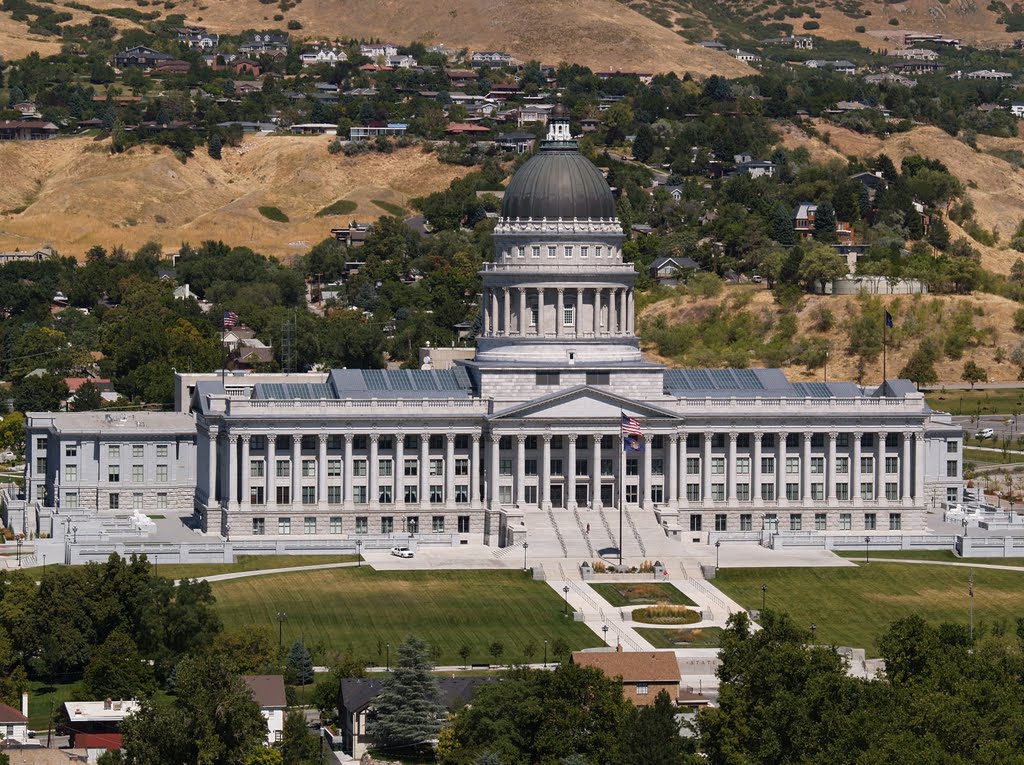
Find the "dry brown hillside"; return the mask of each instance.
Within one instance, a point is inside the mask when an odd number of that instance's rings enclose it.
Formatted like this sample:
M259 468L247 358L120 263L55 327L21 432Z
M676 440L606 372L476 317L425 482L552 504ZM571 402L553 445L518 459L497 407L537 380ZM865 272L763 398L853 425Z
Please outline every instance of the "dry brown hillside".
M353 219L368 221L386 213L374 200L408 208L409 199L447 187L451 180L469 170L439 163L434 156L412 147L386 155L373 153L352 158L329 154L324 137L248 137L241 150L225 147L222 161L213 161L202 148L184 165L165 147L137 147L121 155L109 155L109 141L95 142L86 138L0 144L0 167L6 168L0 192L0 238L0 250L35 247L49 242L65 255L81 256L92 244L135 246L154 239L167 247L210 239L250 246L263 253L282 256L298 253L329 235L329 229ZM316 218L314 213L341 198L358 203L356 211L345 216ZM288 223L272 222L257 211L260 206L276 206L290 217Z
M883 139L861 134L818 120L815 128L828 139L828 144L801 131L790 128L783 131L784 144L790 148L804 145L817 160L840 159L850 156L873 157L884 152L898 165L905 156L915 154L942 161L968 189L968 194L975 204L977 221L986 229L1000 232L1002 243L1007 242L1024 217L1024 174L1004 159L988 154L987 150L1024 151L1024 139L978 137L979 150L974 149L937 128L929 126L916 127L909 132L895 134ZM974 246L982 252L984 267L1005 274L1020 254L1003 246L989 247L973 242ZM967 236L955 224L949 223L953 236Z
M972 360L987 371L991 381L1016 381L1021 368L1009 360L1010 355L1024 337L1013 330L1013 314L1021 306L1010 300L989 294L966 295L879 296L899 329L912 301L937 301L945 324L962 305L969 304L975 312L974 325L986 335L985 340L977 347L968 347L960 360L943 359L935 365L940 381L948 383L959 382L965 361ZM848 351L848 340L843 326L848 317L858 313L855 296L805 296L798 314L799 333L823 335L812 327L815 310L822 305L830 309L836 319L836 327L824 334L830 339L831 349L828 365L828 380L856 380L857 360ZM671 324L688 322L707 314L709 307L724 301L731 301L738 292L752 291L753 299L742 309L758 316L778 316L779 310L770 291L762 286L747 285L729 287L717 298L694 300L688 297L671 298L648 306L641 314L641 319L650 319L663 314ZM887 371L889 378L897 375L918 345L919 337L906 337L900 347L890 347L887 356ZM822 380L823 369L809 371L801 365L783 368L790 379L796 381ZM864 383L873 383L881 378L882 356L874 363L866 366ZM646 358L679 367L675 360L660 356L649 346L645 351ZM998 364L994 359L997 349L1001 349L1004 361Z

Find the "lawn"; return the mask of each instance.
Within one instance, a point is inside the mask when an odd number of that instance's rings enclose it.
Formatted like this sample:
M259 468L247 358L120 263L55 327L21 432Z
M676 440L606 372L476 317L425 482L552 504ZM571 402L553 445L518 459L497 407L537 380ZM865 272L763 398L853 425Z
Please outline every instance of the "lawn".
M591 587L608 602L615 607L642 605L664 602L678 605L697 606L693 601L671 584L651 582L652 583L592 583Z
M1001 451L990 451L977 449L965 448L963 452L963 458L965 462L997 464L1016 464L1024 462L1024 454L1014 451L1010 451L1005 453Z
M598 646L603 641L588 628L563 617L563 599L543 582L535 582L519 571L379 571L366 567L290 573L213 583L218 609L227 629L244 629L254 625L277 626L276 612L285 611L284 643L303 638L312 647L351 653L381 665L386 661L386 643L390 643L392 661L397 647L409 634L416 634L437 648L439 665L463 665L457 651L464 645L471 647L470 663L492 662L488 647L494 640L503 643L502 663L525 661L523 646L531 641L536 645L535 662L543 654L543 640L563 639L572 649Z
M341 199L334 202L318 211L314 217L321 217L343 215L349 215L357 209L357 203L353 201Z
M840 568L762 569L724 569L719 571L714 584L747 609L761 608L761 584L768 584L767 607L787 612L802 626L817 625L817 640L840 645L864 647L870 656L877 655L876 641L892 621L916 613L932 623L951 622L967 625L968 621L968 568L887 563L873 562L868 565ZM975 623L1006 620L1012 623L1024 610L1024 572L974 569Z
M165 564L156 565L156 574L173 579L192 578L227 573L263 570L348 562L355 562L359 556L355 555L254 555L252 556L238 556L234 563Z
M40 681L29 681L29 728L40 732L44 739L47 728L52 704L54 719L58 717L61 705L66 701L88 699L87 695L82 688L81 681L51 684Z
M285 223L289 222L289 216L277 207L273 206L259 206L258 210L260 214L269 219L276 222Z
M706 628L668 629L658 628L637 628L636 632L656 648L668 649L685 648L718 647L722 629L718 627L708 627Z
M956 415L1003 414L1024 413L1024 389L1014 388L995 388L997 389L952 391L935 391L926 393L925 398L930 407Z
M404 217L407 213L405 209L398 205L383 200L375 199L371 202L391 215L400 218Z
M871 550L869 559L896 559L942 561L969 563L980 563L996 565L1017 566L1024 567L1024 558L964 558L958 557L950 550L877 551ZM864 550L847 550L845 551L832 551L838 555L845 558L857 560L865 560Z

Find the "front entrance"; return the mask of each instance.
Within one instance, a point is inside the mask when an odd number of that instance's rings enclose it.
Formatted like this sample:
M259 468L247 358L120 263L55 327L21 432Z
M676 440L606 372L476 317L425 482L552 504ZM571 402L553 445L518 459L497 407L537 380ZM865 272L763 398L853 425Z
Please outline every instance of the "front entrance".
M560 484L552 484L550 488L551 504L553 508L560 508L564 507L564 497L563 486Z
M585 484L577 484L575 488L575 499L577 507L583 507L589 505L589 485Z
M611 484L602 484L600 492L601 496L601 504L605 507L610 507L614 505L614 486Z

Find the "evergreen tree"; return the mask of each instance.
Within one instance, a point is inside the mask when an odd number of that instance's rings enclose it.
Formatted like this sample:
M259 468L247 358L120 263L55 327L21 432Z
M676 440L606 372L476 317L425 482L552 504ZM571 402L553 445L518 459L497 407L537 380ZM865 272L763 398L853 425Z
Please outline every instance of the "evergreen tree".
M218 134L215 133L210 135L207 145L208 153L211 158L215 160L221 160L222 140Z
M883 153L878 156L875 161L875 170L881 172L884 179L890 183L895 183L899 177L898 172L893 162L887 155Z
M297 641L292 645L287 658L286 681L292 685L307 685L313 681L313 669L311 653L302 641Z
M680 736L680 726L676 719L677 709L667 692L663 690L657 696L653 705L637 708L631 725L627 725L624 758L626 762L648 765L682 765L687 762L691 748L688 740Z
M383 680L381 692L376 699L376 716L368 725L368 732L377 739L379 748L385 751L415 751L434 738L440 730L444 719L444 711L440 699L440 692L436 679L431 673L432 668L427 643L411 635L398 649L398 657L393 671Z
M93 411L101 408L102 404L102 399L98 388L91 381L87 381L80 386L71 403L71 409L74 411Z
M941 217L936 216L930 224L927 236L927 241L934 247L939 250L943 251L947 249L950 243L950 236L948 228Z
M111 149L112 153L121 153L127 148L128 144L127 134L125 128L123 120L119 118L115 118L112 128L112 136Z
M645 123L639 126L633 144L633 154L636 159L641 162L647 162L652 156L654 149L654 135L653 131L649 125Z
M113 631L106 640L94 653L84 672L83 678L87 691L95 698L105 698L122 699L135 698L152 688L154 684L151 666L142 659L132 638L125 632L119 628Z
M813 235L815 240L826 243L834 243L838 241L836 230L836 217L834 209L828 202L822 202L817 208L815 213L814 230Z
M771 210L769 222L769 233L772 239L782 245L793 245L795 242L795 235L792 217L789 209L783 202L778 202Z
M283 765L314 765L320 752L320 739L311 735L302 709L287 712L282 735L281 752Z

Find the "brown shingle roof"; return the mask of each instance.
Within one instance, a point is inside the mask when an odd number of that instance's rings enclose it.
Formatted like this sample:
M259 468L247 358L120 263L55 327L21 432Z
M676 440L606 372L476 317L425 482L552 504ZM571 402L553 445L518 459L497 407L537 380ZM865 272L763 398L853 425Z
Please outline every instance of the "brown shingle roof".
M0 723L26 723L29 719L18 710L4 703L0 702Z
M243 675L242 680L246 683L258 705L262 708L283 708L287 705L283 675Z
M600 669L608 678L621 677L625 683L647 682L652 683L680 683L681 677L675 652L669 651L629 652L616 651L612 652L572 652L572 662L582 667L594 667Z

